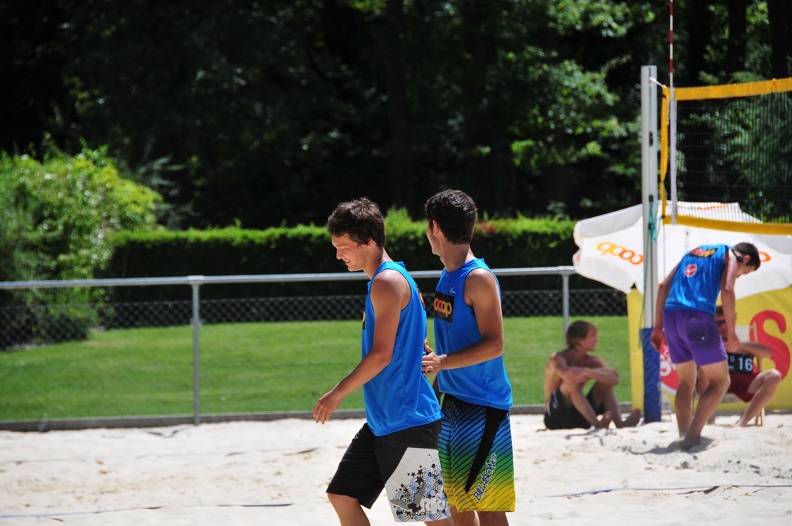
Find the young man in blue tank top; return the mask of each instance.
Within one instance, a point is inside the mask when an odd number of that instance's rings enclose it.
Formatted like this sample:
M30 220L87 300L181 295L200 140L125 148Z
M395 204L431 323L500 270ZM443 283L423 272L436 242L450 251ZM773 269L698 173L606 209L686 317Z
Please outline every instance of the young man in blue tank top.
M316 422L325 424L346 395L362 387L367 421L349 445L327 490L328 497L343 526L370 524L362 507L370 508L385 488L395 522L422 522L435 525L453 525L444 488L437 447L441 411L433 388L422 374L421 360L427 335L426 315L421 295L415 283L401 263L393 262L385 250L385 232L384 219L377 205L364 198L338 205L328 219L327 226L338 259L345 263L349 271L362 271L370 278L363 319L362 340L362 360L352 372L316 402L313 413Z
M687 450L700 443L702 429L714 414L719 403L729 386L727 351L732 352L741 345L734 326L736 320L734 287L736 279L759 268L760 260L756 247L749 243L740 243L732 247L721 245L705 245L689 251L668 275L660 286L657 299L655 323L650 339L659 352L667 342L670 357L678 376L678 385L675 397L675 410L682 449ZM716 303L719 294L726 318L727 348L724 344L715 320ZM697 370L708 386L701 392L695 414L693 410Z
M508 524L506 512L514 511L515 501L513 458L509 413L512 402L512 389L503 361L504 336L499 282L484 261L475 257L470 247L477 215L476 204L467 194L456 190L446 190L435 195L426 202L427 236L434 254L439 256L445 268L437 285L433 304L436 351L427 346L428 354L423 358L424 374L436 376L437 388L443 396L443 425L439 440L440 456L446 491L456 525L499 526Z

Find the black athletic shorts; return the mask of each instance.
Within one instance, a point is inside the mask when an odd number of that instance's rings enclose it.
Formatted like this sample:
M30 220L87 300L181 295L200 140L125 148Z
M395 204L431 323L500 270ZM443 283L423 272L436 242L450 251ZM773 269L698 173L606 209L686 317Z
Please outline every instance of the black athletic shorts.
M592 426L585 418L563 394L559 388L553 392L544 416L544 420L545 426L549 429L571 429L580 428L587 429ZM592 393L590 389L586 398L592 406L596 414L600 415L605 412L604 403L598 406L594 406Z
M435 520L449 516L447 502L442 483L442 474L437 451L437 441L441 426L441 420L432 423L407 429L382 436L373 435L367 423L363 425L350 444L340 462L338 468L327 489L327 493L349 496L358 500L362 506L370 508L387 485L388 497L395 514L413 513L422 520ZM414 502L404 502L403 488L415 486L416 477L424 487L419 491L423 497L423 509L417 509ZM407 500L411 501L414 496L407 496ZM396 489L391 496L391 486Z

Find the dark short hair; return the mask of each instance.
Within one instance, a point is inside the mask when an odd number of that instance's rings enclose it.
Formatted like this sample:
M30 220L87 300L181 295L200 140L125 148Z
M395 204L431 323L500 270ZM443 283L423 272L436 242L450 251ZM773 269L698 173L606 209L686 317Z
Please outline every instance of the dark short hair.
M428 222L436 221L443 234L451 244L468 244L472 241L477 215L477 209L474 200L467 194L459 190L448 189L437 193L428 199L425 204L425 209Z
M567 346L571 347L587 337L592 330L596 330L596 325L590 322L583 320L577 320L569 325L566 332L565 338Z
M751 260L749 264L756 270L760 267L761 263L758 250L753 244L745 242L741 242L734 246L733 249L741 254L750 256Z
M372 240L380 247L384 247L386 238L384 218L378 205L366 198L360 198L348 202L340 203L328 218L326 226L328 232L333 236L349 235L352 240L359 244L365 244Z

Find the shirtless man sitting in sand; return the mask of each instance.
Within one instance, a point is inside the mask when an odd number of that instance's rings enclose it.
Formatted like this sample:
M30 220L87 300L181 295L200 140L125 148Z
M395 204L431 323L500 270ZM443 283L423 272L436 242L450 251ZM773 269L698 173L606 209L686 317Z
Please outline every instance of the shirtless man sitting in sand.
M572 323L567 330L566 337L567 348L551 355L546 367L544 384L545 398L545 412L544 421L547 429L600 428L608 428L612 421L617 428L636 426L640 422L641 414L639 409L634 409L626 419L622 419L618 401L613 387L619 383L619 374L602 359L589 353L595 350L598 339L598 328L592 323L580 320ZM588 393L584 395L584 388L590 380L595 380Z

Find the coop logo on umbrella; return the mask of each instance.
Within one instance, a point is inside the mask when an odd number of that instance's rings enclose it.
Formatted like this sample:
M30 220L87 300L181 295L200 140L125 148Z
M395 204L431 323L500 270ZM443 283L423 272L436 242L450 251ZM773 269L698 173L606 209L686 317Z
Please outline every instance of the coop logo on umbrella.
M638 265L642 264L644 258L643 255L632 250L608 241L603 241L596 246L597 250L604 256L608 255L617 257L626 261L633 265Z

